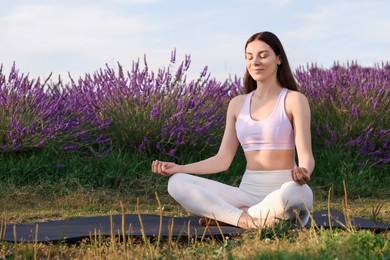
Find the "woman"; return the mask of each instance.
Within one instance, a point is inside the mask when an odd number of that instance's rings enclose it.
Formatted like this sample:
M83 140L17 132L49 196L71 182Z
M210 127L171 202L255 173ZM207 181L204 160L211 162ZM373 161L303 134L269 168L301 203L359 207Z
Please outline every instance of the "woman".
M297 84L294 78L281 42L272 32L260 32L250 37L245 45L246 71L244 81L245 94L234 97L229 103L224 134L217 154L207 159L194 163L183 165L155 160L152 164L152 172L165 176L171 176L168 183L168 191L173 198L190 212L201 217L199 223L204 225L209 218L246 229L273 225L281 219L298 219L302 225L306 224L309 218L308 210L312 208L313 194L308 185L315 163L312 152L310 125L310 108L306 97L297 90ZM238 188L195 175L210 174L225 171L229 168L240 143L244 151L246 160L246 170ZM295 158L295 150L299 159L296 165Z

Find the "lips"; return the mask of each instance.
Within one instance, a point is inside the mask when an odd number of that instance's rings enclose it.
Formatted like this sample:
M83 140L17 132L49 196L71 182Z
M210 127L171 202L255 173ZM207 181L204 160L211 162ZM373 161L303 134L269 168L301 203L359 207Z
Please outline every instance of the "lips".
M263 69L255 69L250 71L253 73L259 73L265 70Z

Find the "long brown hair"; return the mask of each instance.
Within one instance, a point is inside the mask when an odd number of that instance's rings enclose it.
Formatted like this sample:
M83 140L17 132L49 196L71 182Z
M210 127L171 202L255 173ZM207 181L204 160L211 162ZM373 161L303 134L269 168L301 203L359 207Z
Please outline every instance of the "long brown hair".
M245 50L246 52L247 45L251 42L258 40L262 41L269 45L277 56L280 56L281 63L278 67L277 72L277 79L280 85L287 88L291 90L298 91L298 84L295 79L292 72L288 61L287 56L282 45L280 41L276 35L270 32L264 31L265 32L260 32L253 35L248 39L245 45ZM257 84L255 80L251 76L246 68L244 79L244 93L249 93L257 88Z

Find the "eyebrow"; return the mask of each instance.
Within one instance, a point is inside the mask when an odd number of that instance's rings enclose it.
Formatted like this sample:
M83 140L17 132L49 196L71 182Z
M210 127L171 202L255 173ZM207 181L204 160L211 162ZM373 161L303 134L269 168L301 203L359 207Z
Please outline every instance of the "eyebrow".
M264 50L257 53L261 54L264 53L269 53L269 51L268 50ZM246 54L250 54L252 55L254 54L250 52L246 52Z

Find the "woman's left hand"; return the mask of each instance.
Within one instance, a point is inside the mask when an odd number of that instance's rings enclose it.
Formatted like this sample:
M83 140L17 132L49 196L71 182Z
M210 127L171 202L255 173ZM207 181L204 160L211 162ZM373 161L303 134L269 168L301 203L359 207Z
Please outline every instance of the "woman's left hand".
M306 168L302 167L294 167L291 171L291 175L293 180L298 183L303 184L305 184L309 182L310 180L310 174L308 170Z
M171 162L164 162L156 160L155 159L152 163L152 172L162 176L169 176L174 174L178 172L178 167L180 166L176 164Z

